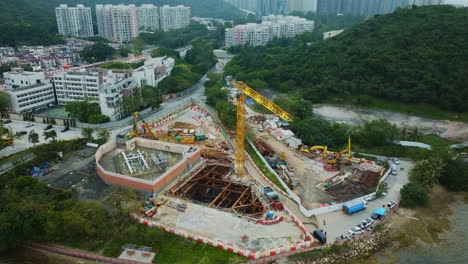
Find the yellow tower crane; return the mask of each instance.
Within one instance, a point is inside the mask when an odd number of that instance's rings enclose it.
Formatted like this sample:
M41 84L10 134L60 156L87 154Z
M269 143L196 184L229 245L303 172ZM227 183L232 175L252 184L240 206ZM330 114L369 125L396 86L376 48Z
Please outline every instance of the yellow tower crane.
M290 122L294 120L291 115L275 104L254 90L242 82L238 81L230 81L228 82L239 90L239 96L237 100L237 118L236 141L236 159L237 173L241 176L245 176L244 162L245 156L244 151L245 129L245 104L246 96L250 96L254 100L277 115L284 120Z

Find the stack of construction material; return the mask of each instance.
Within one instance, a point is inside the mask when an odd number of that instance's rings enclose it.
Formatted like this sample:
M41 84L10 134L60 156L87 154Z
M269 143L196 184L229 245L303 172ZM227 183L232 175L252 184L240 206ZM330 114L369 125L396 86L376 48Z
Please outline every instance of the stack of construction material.
M379 165L374 162L369 162L367 163L361 163L358 167L359 170L361 171L365 171L380 172L383 168L383 167Z

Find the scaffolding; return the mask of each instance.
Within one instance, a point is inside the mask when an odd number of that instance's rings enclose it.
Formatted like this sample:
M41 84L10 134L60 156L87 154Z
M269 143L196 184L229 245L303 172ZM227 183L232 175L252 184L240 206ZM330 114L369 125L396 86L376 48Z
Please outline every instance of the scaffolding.
M122 152L122 155L129 171L130 171L130 174L133 174L137 172L138 168L140 168L144 171L149 169L149 166L144 157L142 152L139 150L137 150L136 153L131 153L127 154L124 152Z

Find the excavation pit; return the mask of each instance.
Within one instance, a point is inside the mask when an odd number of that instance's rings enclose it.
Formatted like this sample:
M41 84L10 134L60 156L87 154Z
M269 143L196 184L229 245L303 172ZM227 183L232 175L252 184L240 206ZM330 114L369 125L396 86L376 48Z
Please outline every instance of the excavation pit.
M261 200L252 189L252 187L241 183L229 180L228 176L233 172L231 167L215 164L207 165L190 179L183 183L173 191L174 195L184 199L203 204L209 207L238 214L241 214L253 217L259 217L266 212L266 207Z

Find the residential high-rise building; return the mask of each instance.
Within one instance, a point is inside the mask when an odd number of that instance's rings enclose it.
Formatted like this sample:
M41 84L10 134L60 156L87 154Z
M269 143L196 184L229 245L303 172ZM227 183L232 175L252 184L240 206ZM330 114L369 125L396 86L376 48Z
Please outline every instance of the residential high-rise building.
M80 4L75 7L69 7L64 3L55 9L57 23L59 34L67 36L80 37L89 37L94 35L93 28L91 12L91 8L85 6Z
M179 29L188 26L190 23L190 7L182 6L184 5L172 6L165 5L160 7L160 28L164 31L175 29Z
M314 30L314 21L310 21L302 18L291 16L273 15L263 16L261 24L250 23L243 25L238 25L232 28L227 28L225 32L225 45L229 47L237 45L250 45L255 46L264 45L276 37L279 38L290 38L307 31L310 32Z
M258 6L257 2L260 0L223 0L226 2L240 9L243 9L248 10L254 12L256 12L258 7L257 4Z
M316 12L317 8L317 0L287 0L288 8L287 7L288 12L296 11L307 12Z
M133 5L96 5L96 12L98 28L99 35L103 37L108 39L113 40L119 43L127 43L139 35L139 31L136 7Z
M278 0L257 0L257 9L256 11L257 15L257 19L259 20L264 16L272 14L278 14Z
M369 16L372 16L376 14L384 14L393 12L397 7L403 7L411 5L430 5L443 4L445 0L317 0L317 12L328 13L344 13Z
M137 14L138 24L140 29L148 29L155 30L160 28L159 17L159 12L158 7L155 6L151 4L145 4L137 8Z

